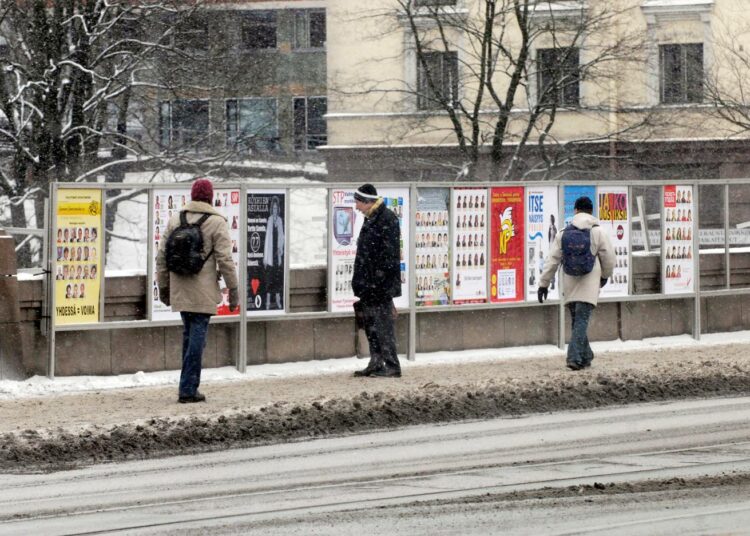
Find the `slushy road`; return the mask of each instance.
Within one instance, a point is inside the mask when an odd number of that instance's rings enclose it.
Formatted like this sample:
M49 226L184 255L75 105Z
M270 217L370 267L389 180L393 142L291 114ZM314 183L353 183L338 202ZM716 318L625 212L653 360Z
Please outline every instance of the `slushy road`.
M0 474L0 534L93 534L117 532L131 534L394 534L571 534L584 532L614 534L750 534L750 487L734 486L705 487L697 484L686 489L657 489L642 483L683 479L696 482L750 472L750 397L664 403L429 426L157 460L129 462L47 474ZM628 493L589 495L565 491L596 483L598 488L630 489Z

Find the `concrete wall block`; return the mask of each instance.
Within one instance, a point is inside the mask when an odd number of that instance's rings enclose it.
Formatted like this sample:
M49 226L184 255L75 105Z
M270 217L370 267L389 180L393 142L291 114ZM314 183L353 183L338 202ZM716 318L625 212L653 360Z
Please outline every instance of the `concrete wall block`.
M0 275L15 275L17 272L17 267L15 249L15 241L13 237L5 235L1 235L0 238Z
M251 365L267 363L266 332L267 322L249 322L247 329L247 356L246 361L248 365Z
M165 370L164 339L164 328L144 328L142 329L130 329L112 330L110 338L111 342L112 368L112 374L119 374L134 373L140 371L147 372Z
M600 303L594 310L589 327L589 338L591 341L614 340L619 337L618 326L618 316L619 312L617 303Z
M326 359L348 357L356 355L355 340L355 322L353 318L338 318L329 320L314 320L314 335L315 359Z
M109 375L113 374L112 365L112 350L110 340L112 332L108 330L92 330L88 331L80 331L60 332L56 333L56 359L55 376L92 375Z
M504 311L491 309L478 311L467 311L462 315L463 325L462 333L463 335L463 348L468 349L489 348L507 346L508 344L506 337L505 320L506 316Z
M734 331L745 329L743 319L742 303L748 299L746 296L722 296L724 297L708 298L705 299L707 324L705 333L726 332Z
M694 300L690 299L684 300L668 300L667 303L670 307L672 320L671 323L671 331L670 335L692 334L694 322Z
M557 344L557 306L546 306L544 307L526 307L504 311L505 315L504 329L505 333L503 346L512 346L548 344Z
M449 312L439 313L421 313L416 316L417 322L417 352L428 352L457 350L462 348L463 340L463 322L461 317L463 313L459 312Z
M163 346L165 365L165 370L181 370L182 366L182 344L183 330L182 326L162 327L164 334L164 341Z
M314 320L301 320L299 321L286 321L268 322L266 326L266 337L267 359L269 363L276 363L309 360L313 358L315 353L314 340Z
M231 324L213 325L211 329L215 328L216 340L216 352L215 367L232 366L236 364L238 349L239 325Z

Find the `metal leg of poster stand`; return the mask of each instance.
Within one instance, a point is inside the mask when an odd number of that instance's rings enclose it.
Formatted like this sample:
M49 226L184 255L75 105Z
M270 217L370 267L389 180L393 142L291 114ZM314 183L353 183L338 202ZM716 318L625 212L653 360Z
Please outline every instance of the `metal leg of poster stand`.
M408 254L409 266L409 326L408 349L407 359L414 362L416 353L416 282L416 272L415 268L416 264L416 226L415 226L417 207L417 189L415 184L412 184L410 190L409 219L409 250Z
M247 366L247 331L248 327L247 310L247 230L248 226L247 219L247 189L245 185L240 186L240 217L241 227L244 231L240 236L245 236L240 242L239 284L238 289L240 298L239 319L239 330L238 353L236 357L236 368L241 374L245 374Z
M693 210L694 221L690 222L693 232L693 249L695 253L693 256L694 290L694 307L693 336L695 340L699 341L701 337L701 286L700 263L700 249L699 231L700 227L699 214L700 201L699 190L699 186L696 181L693 185L693 201L695 210ZM725 243L727 238L725 235Z
M48 300L50 313L48 321L49 330L48 335L48 357L46 369L46 376L50 379L54 379L55 371L55 315L55 296L56 287L50 279L48 285L49 291ZM51 184L50 196L51 200L50 205L49 221L51 230L49 236L56 236L57 219L56 221L57 193L58 188L56 183ZM53 259L55 258L50 251L49 257L50 261L46 278L51 278L54 269L56 270ZM48 248L53 246L48 241Z
M564 284L563 280L562 269L559 269L557 277L558 279L558 297L559 301L558 308L558 348L562 350L565 348L565 310L563 294L564 296ZM564 186L558 186L558 215L562 215L562 221L565 222Z
M725 265L725 289L731 289L731 266L730 247L729 228L730 224L729 213L729 185L728 183L724 185L724 243Z

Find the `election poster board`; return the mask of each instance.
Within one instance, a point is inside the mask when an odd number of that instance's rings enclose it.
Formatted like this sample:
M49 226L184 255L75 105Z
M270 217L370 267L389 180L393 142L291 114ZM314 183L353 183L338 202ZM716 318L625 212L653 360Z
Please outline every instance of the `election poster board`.
M537 301L537 292L540 278L544 268L544 263L549 254L550 248L559 230L558 197L558 186L535 186L526 188L526 244L527 300ZM559 299L558 274L555 274L550 282L548 289L548 299Z
M588 197L591 199L593 206L593 214L597 214L597 205L596 186L582 185L566 185L564 188L564 221L563 228L568 225L569 225L574 215L574 205L576 200L580 197Z
M483 303L487 301L487 244L488 240L486 219L488 190L484 188L453 188L451 196L451 220L452 240L454 245L453 266L453 304Z
M671 294L687 292L693 292L695 281L693 258L694 215L695 211L693 200L693 187L689 185L665 185L663 192L663 209L662 242L663 246L662 261L662 271L664 294Z
M451 295L449 226L450 222L450 188L418 188L415 222L416 286L416 305L421 306L449 305Z
M332 218L331 251L332 260L329 272L329 296L332 312L352 312L352 305L357 299L354 295L351 286L357 242L365 217L357 212L354 197L354 189L333 189L331 193L331 204L330 217ZM398 216L401 236L400 253L400 275L403 295L394 299L395 307L407 308L409 304L409 278L408 263L409 239L409 188L382 188L377 191L387 208Z
M158 189L154 191L152 236L154 257L152 261L153 265L151 287L153 295L151 316L152 320L165 320L180 319L180 313L172 312L170 307L159 301L159 293L157 280L156 259L159 245L163 238L170 218L177 215L190 201L190 191L186 189ZM226 218L232 244L231 251L236 270L239 265L240 223L240 189L214 189L213 208ZM228 309L228 291L224 279L220 276L219 283L221 295L221 301L217 306L217 315L239 315L239 308L232 312Z
M525 236L524 187L497 187L490 190L491 199L490 206L491 266L490 283L490 300L495 303L520 301L524 300L524 267L525 261L524 252ZM480 268L484 266L483 257L474 254L474 263L479 262Z
M102 191L97 189L69 189L59 188L57 192L57 197L55 210L57 234L55 273L55 325L97 323L100 319L100 295L102 271L102 241L103 233L101 228L102 200Z
M607 233L610 238L615 256L615 267L612 275L605 286L600 290L600 295L604 297L628 296L629 265L630 261L629 254L630 221L628 191L628 187L621 187L599 186L598 191L598 214L599 224Z
M247 314L280 314L285 312L285 291L287 282L285 278L285 245L287 240L286 231L288 226L285 220L286 194L284 190L247 191Z

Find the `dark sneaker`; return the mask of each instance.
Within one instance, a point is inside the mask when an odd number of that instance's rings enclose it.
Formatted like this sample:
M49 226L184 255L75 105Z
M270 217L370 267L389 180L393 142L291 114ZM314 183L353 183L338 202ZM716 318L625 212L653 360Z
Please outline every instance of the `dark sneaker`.
M205 402L206 398L202 393L196 391L196 394L191 396L179 396L178 401L180 403L190 403Z
M376 371L381 369L380 365L369 365L364 369L353 372L355 377L368 377L372 375Z
M401 378L401 370L399 369L382 368L372 372L370 376L381 377L386 377Z
M566 366L570 369L576 371L580 370L585 367L585 366L579 363L570 361L566 361Z

